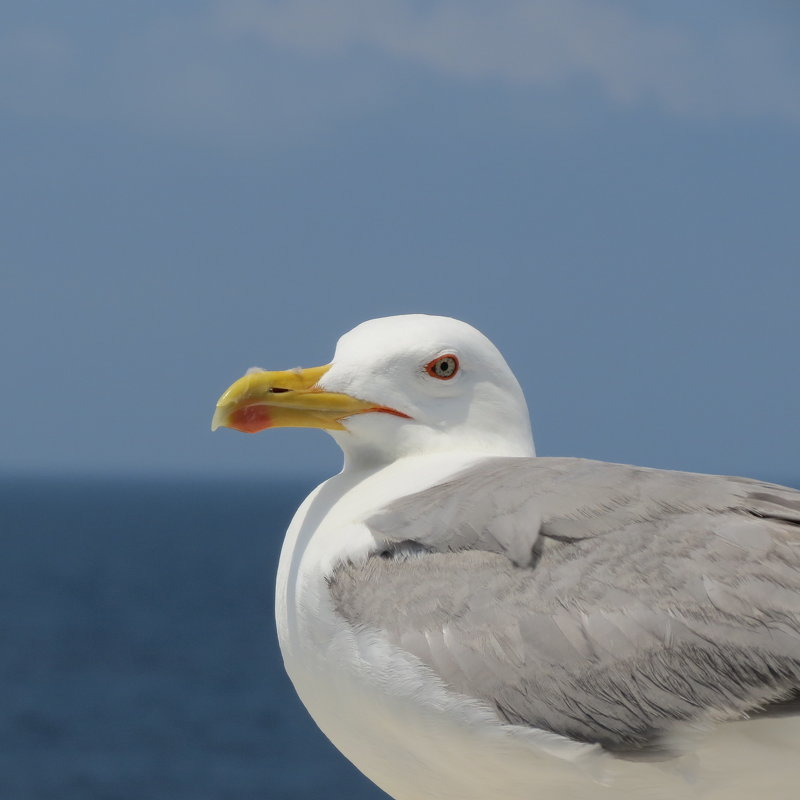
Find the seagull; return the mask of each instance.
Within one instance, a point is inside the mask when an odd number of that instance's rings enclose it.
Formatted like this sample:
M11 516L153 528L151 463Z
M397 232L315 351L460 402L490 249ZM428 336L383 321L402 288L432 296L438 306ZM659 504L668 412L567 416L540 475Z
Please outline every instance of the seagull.
M343 470L312 491L295 514L285 537L277 574L275 617L284 664L298 695L324 734L363 773L395 800L731 800L757 797L788 800L800 791L800 491L755 480L660 470L576 458L536 457L527 407L521 388L496 346L469 324L441 316L403 315L366 321L342 337L328 366L274 372L252 369L221 395L212 424L251 433L282 426L321 428L333 437L344 452Z

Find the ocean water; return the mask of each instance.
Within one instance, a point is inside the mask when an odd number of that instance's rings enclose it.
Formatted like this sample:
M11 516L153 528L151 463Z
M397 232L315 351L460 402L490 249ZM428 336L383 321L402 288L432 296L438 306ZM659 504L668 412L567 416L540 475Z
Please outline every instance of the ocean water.
M5 479L0 487L0 800L224 800L331 798L378 800L387 798L329 745L300 704L283 670L273 625L273 583L282 536L293 511L311 486L297 483L139 480Z

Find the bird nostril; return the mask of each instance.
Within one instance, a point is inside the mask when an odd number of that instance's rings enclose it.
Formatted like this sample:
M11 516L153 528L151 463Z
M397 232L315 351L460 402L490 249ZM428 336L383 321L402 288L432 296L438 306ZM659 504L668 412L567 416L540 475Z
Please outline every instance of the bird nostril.
M289 389L278 387L273 387L268 390L270 394L271 393L282 393L290 391Z

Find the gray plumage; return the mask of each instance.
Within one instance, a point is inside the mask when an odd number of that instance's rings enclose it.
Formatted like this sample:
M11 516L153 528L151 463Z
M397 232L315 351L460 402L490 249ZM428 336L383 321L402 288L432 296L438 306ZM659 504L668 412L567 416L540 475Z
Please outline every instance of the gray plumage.
M743 717L777 701L793 698L800 686L800 491L752 480L663 471L575 459L495 458L486 460L445 483L396 501L366 521L380 545L365 562L341 564L328 581L337 611L354 627L378 629L392 642L417 656L454 690L488 702L505 722L538 727L621 752L664 747L676 722L700 723Z

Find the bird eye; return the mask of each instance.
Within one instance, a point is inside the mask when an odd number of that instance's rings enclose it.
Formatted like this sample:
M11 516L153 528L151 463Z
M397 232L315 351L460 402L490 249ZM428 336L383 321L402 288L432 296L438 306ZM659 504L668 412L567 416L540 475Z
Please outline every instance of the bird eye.
M456 356L452 354L446 354L435 359L426 365L426 372L432 377L443 380L451 379L457 373L459 366L459 362Z

